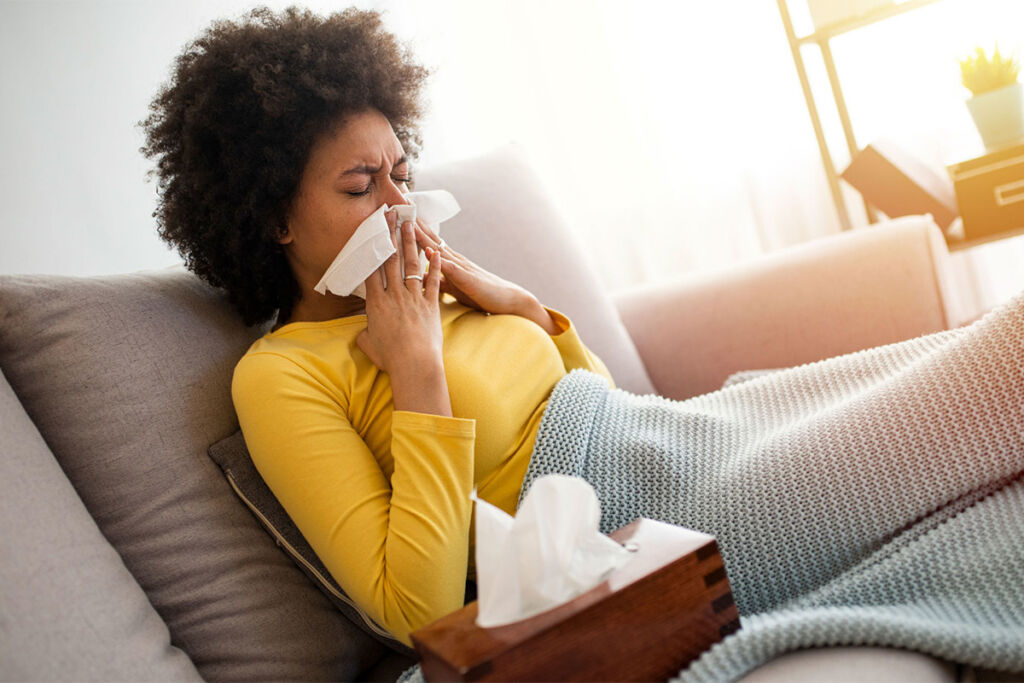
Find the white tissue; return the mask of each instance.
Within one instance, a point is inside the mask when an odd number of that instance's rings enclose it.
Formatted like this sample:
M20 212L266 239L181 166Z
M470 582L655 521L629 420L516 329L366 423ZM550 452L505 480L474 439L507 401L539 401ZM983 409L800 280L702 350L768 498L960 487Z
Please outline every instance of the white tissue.
M391 239L385 214L392 209L397 210L399 226L407 220L415 220L418 214L436 234L440 234L440 223L459 213L460 208L454 197L449 192L442 190L407 193L404 197L410 203L391 206L383 205L361 223L332 262L314 288L320 294L332 293L339 296L356 295L365 299L365 280L396 251ZM425 255L421 251L419 273L423 274L427 264ZM404 260L400 258L400 268L404 277Z
M546 475L534 481L515 517L476 497L476 562L478 597L477 626L492 627L518 621L555 607L598 585L614 570L625 564L634 554L598 530L600 511L598 499L592 487L583 479L562 475Z

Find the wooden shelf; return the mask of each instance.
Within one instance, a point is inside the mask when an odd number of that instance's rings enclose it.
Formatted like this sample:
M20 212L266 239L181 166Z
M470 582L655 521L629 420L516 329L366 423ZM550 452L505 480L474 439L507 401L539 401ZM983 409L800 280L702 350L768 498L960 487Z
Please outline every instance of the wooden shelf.
M812 44L819 48L825 68L831 92L850 158L854 157L860 149L855 137L852 124L829 43L833 37L939 2L939 0L908 0L878 8L825 26L805 36L796 35L789 9L789 0L776 0L809 114L822 161L826 178L841 230L847 231L853 229L853 222L847 207L833 157L828 145L801 49L804 45ZM878 217L875 208L865 201L864 208L869 223L877 223Z
M948 249L952 252L963 250L1004 239L1024 235L1024 227L1018 227L972 239L964 239L952 238L948 235L945 236Z
M907 1L878 8L867 13L827 25L807 35L797 38L797 43L801 45L812 43L822 43L838 35L885 20L894 16L938 2L940 0L907 0Z

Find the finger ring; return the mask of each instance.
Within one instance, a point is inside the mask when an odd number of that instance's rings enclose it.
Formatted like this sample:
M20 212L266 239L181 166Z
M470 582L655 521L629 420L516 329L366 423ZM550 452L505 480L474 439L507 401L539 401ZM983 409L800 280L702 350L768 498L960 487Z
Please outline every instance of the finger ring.
M447 248L447 244L443 238L440 241L439 245L439 249L443 249Z
M424 278L420 275L407 275L409 276L405 276L404 280L409 281L407 280L413 279L418 280L422 282Z

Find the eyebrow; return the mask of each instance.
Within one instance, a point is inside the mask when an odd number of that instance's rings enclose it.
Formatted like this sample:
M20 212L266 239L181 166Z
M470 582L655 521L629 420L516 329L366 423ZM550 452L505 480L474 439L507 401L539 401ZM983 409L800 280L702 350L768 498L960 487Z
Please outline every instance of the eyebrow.
M380 172L382 168L382 166L373 167L366 164L357 166L340 173L340 177L357 174L360 175L373 175ZM392 167L392 169L407 163L409 159L404 154Z

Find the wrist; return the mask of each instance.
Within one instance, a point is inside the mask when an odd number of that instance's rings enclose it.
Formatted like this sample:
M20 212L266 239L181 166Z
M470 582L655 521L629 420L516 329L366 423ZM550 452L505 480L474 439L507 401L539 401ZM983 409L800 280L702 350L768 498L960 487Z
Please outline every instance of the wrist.
M407 365L389 374L392 392L394 409L435 415L452 416L450 398L443 363L439 359L435 362L426 362L419 365Z
M402 363L388 369L387 373L393 386L397 383L403 384L420 383L428 381L432 382L445 377L443 361L441 357L418 357L408 356L403 359Z
M555 335L561 332L561 328L557 325L543 305L534 296L530 295L521 306L517 314L532 321L542 328L550 335Z

